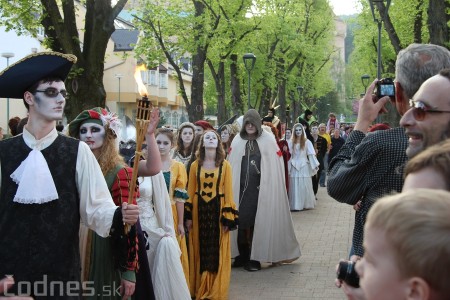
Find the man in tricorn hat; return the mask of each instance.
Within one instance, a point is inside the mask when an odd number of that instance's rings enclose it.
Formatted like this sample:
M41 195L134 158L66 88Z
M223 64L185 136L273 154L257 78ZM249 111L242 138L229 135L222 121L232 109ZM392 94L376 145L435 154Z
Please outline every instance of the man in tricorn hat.
M76 56L52 52L43 52L28 56L0 73L0 97L22 98L29 113L29 119L23 130L23 134L0 142L0 234L2 242L0 249L0 274L13 276L16 284L10 292L29 295L37 299L50 299L56 297L60 299L77 299L81 298L79 240L78 236L80 220L103 237L123 235L124 222L132 225L136 223L139 213L138 206L124 204L121 208L117 207L112 200L103 175L92 152L86 144L57 133L55 128L56 120L62 119L67 94L64 81L76 60Z

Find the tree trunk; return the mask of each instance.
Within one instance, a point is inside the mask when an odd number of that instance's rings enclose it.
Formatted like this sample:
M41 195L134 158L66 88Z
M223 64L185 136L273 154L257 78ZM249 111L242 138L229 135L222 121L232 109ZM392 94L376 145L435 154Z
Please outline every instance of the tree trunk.
M202 120L204 116L203 102L204 82L204 67L207 55L206 47L202 41L204 39L202 35L202 31L203 23L200 21L194 25L195 38L194 39L197 44L196 50L192 57L193 69L191 92L191 106L187 109L189 117L190 122L194 122L198 120ZM193 1L195 9L195 15L198 19L204 14L205 8L204 4L199 1Z
M208 58L207 62L214 81L217 94L217 118L218 124L221 124L228 119L226 111L225 100L225 69L224 62L220 60L217 72L215 71L213 63Z
M244 106L242 100L240 90L240 85L238 73L238 64L237 62L238 58L237 54L232 54L230 57L231 61L230 66L230 75L231 83L230 81L231 96L233 115L237 114L238 115L242 115L244 110L243 107Z
M450 19L448 13L450 6L447 0L429 0L428 13L428 26L430 39L430 43L440 45L448 48L449 34L449 28L447 25Z
M385 29L388 34L390 40L396 54L398 54L401 49L403 49L399 38L393 25L389 15L386 11L386 7L385 3L382 1L380 2L376 2L377 7L383 21Z
M83 110L95 107L105 107L106 93L103 83L104 65L104 61L107 45L111 36L115 29L114 25L114 21L118 14L123 8L127 1L123 0L118 1L114 7L111 7L111 2L106 0L89 0L85 2L86 9L84 35L83 44L81 49L77 26L75 19L76 8L73 1L62 1L62 10L64 14L64 20L60 12L60 8L51 1L41 1L45 12L42 24L44 26L46 35L51 41L50 46L53 51L60 51L67 53L74 54L78 59L77 63L72 69L71 73L66 81L66 87L70 95L70 100L68 100L65 109L66 116L69 122L74 118Z

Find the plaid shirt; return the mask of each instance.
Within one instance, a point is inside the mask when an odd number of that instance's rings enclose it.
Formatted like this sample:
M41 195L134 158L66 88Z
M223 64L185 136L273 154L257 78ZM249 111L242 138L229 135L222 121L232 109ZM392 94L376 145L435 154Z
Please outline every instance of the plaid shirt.
M342 148L332 160L329 166L327 188L328 194L337 201L352 205L361 200L361 209L356 213L353 237L353 245L356 255L363 256L363 230L368 211L375 201L381 197L392 193L401 191L403 184L403 168L407 161L406 150L408 143L408 139L403 128L397 128L373 132L366 135L362 132L355 130L351 132Z

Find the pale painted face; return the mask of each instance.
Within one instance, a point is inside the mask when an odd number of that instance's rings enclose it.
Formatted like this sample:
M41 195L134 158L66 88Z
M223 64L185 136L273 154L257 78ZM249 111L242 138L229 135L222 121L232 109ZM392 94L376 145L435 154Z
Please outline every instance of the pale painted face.
M197 126L196 124L195 129L195 134L198 135L202 135L204 131L204 130L201 126Z
M435 189L448 190L448 186L443 176L432 168L428 167L421 170L417 172L411 173L406 176L402 191L407 191L412 189L421 188L428 188Z
M227 143L230 137L230 135L227 129L225 129L221 131L221 138L223 143Z
M34 101L32 105L30 105L30 109L34 114L35 118L44 119L42 120L50 121L61 120L63 117L65 103L65 99L60 93L55 97L51 97L47 96L44 92L37 92L33 95ZM48 88L53 88L59 91L65 91L65 87L64 82L61 81L57 82L56 81L49 83L43 83L38 86L37 90L42 91L46 90Z
M164 156L169 154L172 147L172 144L169 138L164 134L158 134L156 137L156 142L161 156Z
M245 124L245 130L247 133L247 134L251 136L256 134L257 133L257 129L256 128L253 124L248 122L248 123Z
M184 127L181 133L181 138L185 146L191 144L194 137L194 133L191 127Z
M203 138L204 146L206 149L211 148L217 148L218 144L218 138L214 132L208 132L204 134Z
M303 132L302 127L299 126L295 128L295 134L298 138L299 137L301 136Z
M292 132L289 128L288 131L287 129L285 133L286 137L286 140L289 140L290 139L292 135Z
M319 130L317 126L313 126L311 129L311 133L314 134L318 134Z
M360 277L360 285L363 290L367 300L378 300L376 299L391 300L406 299L407 295L405 294L408 290L407 285L407 280L401 278L393 251L386 238L385 231L375 228L367 228L365 232L364 241L365 254L362 260L356 263L356 270Z
M94 153L98 151L103 145L106 133L105 128L99 124L90 122L85 122L87 123L83 123L80 127L79 136L80 134L80 140L86 143Z

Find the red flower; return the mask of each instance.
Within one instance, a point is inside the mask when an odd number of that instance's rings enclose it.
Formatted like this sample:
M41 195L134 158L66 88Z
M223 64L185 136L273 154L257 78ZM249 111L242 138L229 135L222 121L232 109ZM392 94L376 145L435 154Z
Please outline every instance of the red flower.
M280 158L282 155L282 154L281 150L279 150L278 149L277 154Z

